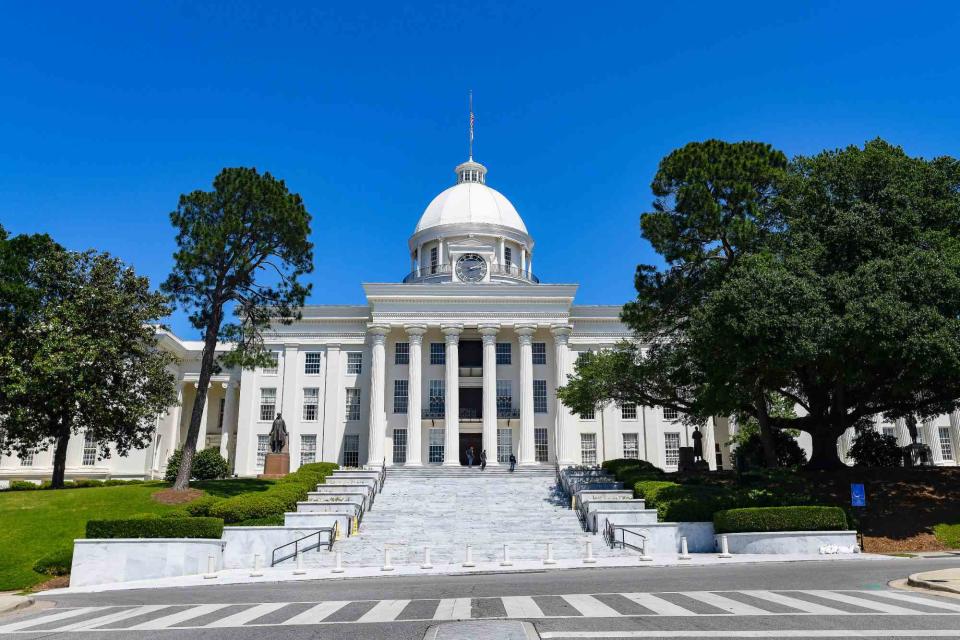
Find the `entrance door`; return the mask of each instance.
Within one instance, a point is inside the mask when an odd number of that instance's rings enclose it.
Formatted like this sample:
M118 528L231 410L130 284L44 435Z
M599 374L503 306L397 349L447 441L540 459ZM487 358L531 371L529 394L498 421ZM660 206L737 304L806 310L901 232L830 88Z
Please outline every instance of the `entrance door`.
M479 466L480 462L479 457L482 450L482 433L459 433L459 457L461 465L467 465L466 450L473 445L474 453L474 465Z

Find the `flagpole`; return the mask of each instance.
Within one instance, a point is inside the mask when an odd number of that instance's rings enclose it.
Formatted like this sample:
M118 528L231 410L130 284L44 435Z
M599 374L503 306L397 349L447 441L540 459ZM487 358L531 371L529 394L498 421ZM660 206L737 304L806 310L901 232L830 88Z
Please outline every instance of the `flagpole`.
M474 126L474 120L472 102L472 88L469 92L469 161L473 160L472 152L472 148L474 135L473 124Z

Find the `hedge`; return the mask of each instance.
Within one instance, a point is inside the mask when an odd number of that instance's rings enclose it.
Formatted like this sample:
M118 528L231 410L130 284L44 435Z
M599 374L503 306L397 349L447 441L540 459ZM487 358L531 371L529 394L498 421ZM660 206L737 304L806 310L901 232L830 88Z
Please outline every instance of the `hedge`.
M145 518L140 519L106 520L89 520L86 525L86 538L205 538L218 539L222 536L224 521L218 518Z
M73 545L54 550L40 557L33 565L33 570L38 573L53 576L59 576L68 575L71 570L73 554Z
M665 488L679 486L677 483L659 480L644 480L635 483L633 487L636 498L645 499L647 508L656 508L658 492Z
M211 517L221 518L228 524L238 524L253 520L275 522L282 518L285 512L295 510L297 502L306 500L307 493L323 482L327 476L339 467L333 463L320 462L303 465L296 471L280 479L265 491L238 495L218 502L204 504L202 508L206 509Z
M716 512L713 518L715 533L760 532L785 531L826 531L847 529L847 521L843 508L827 506L785 506L781 507L756 507L732 509Z

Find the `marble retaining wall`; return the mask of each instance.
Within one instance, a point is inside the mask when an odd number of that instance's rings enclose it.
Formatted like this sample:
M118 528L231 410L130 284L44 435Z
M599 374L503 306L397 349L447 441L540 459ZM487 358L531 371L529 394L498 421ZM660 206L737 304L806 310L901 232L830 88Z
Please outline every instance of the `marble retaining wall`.
M255 554L261 555L264 567L269 567L273 550L280 546L294 541L315 532L318 527L308 526L266 526L260 527L254 526L224 527L223 538L225 545L223 557L224 569L252 568ZM327 553L324 548L320 553Z
M822 547L838 547L830 551L851 553L851 549L858 549L856 531L798 531L794 532L759 532L719 534L715 536L714 550L721 550L721 535L727 536L729 552L733 554L819 554Z
M172 538L140 539L117 539L75 539L70 586L84 586L207 573L209 556L213 556L216 571L224 567L224 540Z

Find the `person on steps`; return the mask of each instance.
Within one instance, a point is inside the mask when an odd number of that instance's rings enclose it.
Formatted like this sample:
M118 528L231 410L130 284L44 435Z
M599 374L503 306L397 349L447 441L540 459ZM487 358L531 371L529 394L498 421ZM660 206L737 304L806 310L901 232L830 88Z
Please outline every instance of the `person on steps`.
M468 464L468 468L472 468L474 459L474 450L472 445L467 448L466 453L466 457Z
M515 456L512 452L509 458L510 467L509 471L514 472L517 460Z
M485 450L482 450L480 455L481 471L484 471L487 463L487 455Z

